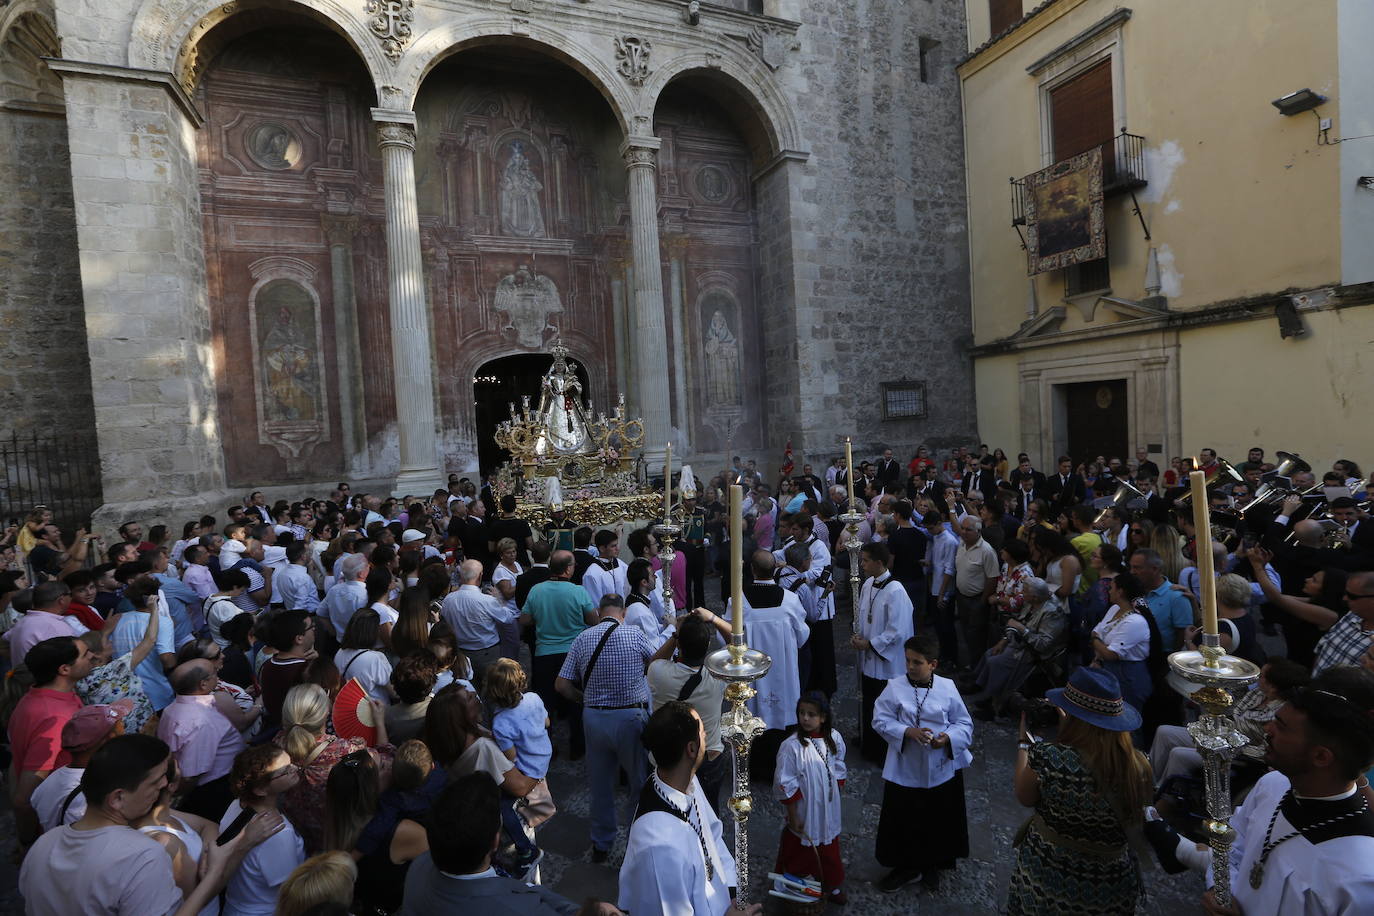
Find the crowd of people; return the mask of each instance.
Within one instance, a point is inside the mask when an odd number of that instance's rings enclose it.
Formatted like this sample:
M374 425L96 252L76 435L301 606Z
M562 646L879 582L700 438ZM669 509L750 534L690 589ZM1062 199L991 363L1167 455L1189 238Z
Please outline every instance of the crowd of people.
M706 579L717 573L728 600L726 483L744 484L743 613L750 643L774 660L749 705L765 725L749 763L785 819L776 857L782 892L842 906L848 895L840 839L849 748L882 770L882 806L871 855L887 869L877 889L934 888L970 849L963 784L978 719L1020 722L1013 795L1033 812L1019 836L1006 906L1014 913L1132 913L1142 889L1137 833L1166 871L1205 867L1201 764L1185 725L1197 712L1169 679L1168 653L1199 643L1199 549L1215 556L1222 646L1262 667L1258 684L1235 707L1249 744L1236 758L1235 905L1203 901L1211 913L1357 912L1374 905L1374 823L1365 773L1374 759L1374 522L1367 522L1369 484L1351 461L1338 461L1319 486L1311 470L1268 464L1260 448L1234 469L1203 449L1213 542L1198 544L1182 460L1162 474L1142 449L1133 460L1060 461L1049 474L981 448L937 458L922 447L905 467L889 451L852 469L838 458L818 476L809 464L771 484L739 458L709 481L679 478L678 560L666 578L651 525L580 527L557 508L541 531L519 516L517 498L457 477L427 498L393 500L339 486L326 498L268 503L258 491L225 514L188 521L175 541L166 527L126 523L111 546L83 529L69 542L40 506L0 541L0 658L7 669L0 705L9 743L9 789L23 860L19 885L30 913L163 913L452 913L475 897L504 897L511 912L722 912L734 908L735 867L718 812L732 769L721 734L723 684L704 670L706 656L730 637L730 614L707 611ZM546 777L557 755L584 762L590 794L588 859L607 864L620 830L629 830L615 900L570 902L539 886L540 829L558 810ZM852 605L853 677L835 653L837 608ZM860 727L847 741L834 724L832 700L853 691Z

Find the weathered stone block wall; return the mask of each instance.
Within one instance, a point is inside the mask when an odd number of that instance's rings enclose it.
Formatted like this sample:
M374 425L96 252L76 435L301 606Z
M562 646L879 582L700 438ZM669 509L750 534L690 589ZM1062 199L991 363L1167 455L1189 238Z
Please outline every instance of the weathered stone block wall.
M800 5L800 67L788 69L788 91L810 146L811 157L799 174L793 215L798 355L801 366L800 412L808 447L830 455L840 434L856 432L856 451L867 455L888 443L909 458L916 444L967 442L974 434L971 367L962 350L970 335L961 116L958 82L952 66L965 42L961 0L815 0ZM928 416L924 420L882 421L877 383L905 376L927 383Z
M63 434L94 428L89 357L87 351L66 130L63 120L51 114L0 110L0 437L15 431Z

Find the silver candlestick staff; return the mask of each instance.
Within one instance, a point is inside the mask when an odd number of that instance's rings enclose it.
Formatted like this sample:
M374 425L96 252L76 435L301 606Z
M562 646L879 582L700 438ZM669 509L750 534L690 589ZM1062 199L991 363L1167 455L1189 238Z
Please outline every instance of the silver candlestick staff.
M845 525L846 537L842 543L849 555L849 587L852 606L852 632L857 634L859 630L860 568L860 552L863 544L859 537L860 524L867 518L860 510L856 500L850 503L848 511L837 518Z
M1247 738L1236 726L1232 713L1237 692L1247 687L1259 677L1259 667L1249 661L1223 654L1217 634L1204 634L1201 650L1174 652L1168 658L1174 673L1191 685L1201 685L1200 689L1184 695L1202 708L1202 716L1187 728L1203 760L1207 814L1202 825L1206 841L1212 849L1215 899L1223 908L1231 905L1229 854L1236 833L1229 823L1232 814L1230 764L1238 750L1247 744Z

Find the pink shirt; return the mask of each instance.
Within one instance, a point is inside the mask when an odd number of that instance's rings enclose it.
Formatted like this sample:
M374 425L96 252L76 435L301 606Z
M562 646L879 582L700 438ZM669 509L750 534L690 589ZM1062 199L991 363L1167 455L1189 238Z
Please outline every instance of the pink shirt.
M209 568L202 564L188 564L182 575L182 581L193 589L202 600L207 599L218 591Z
M34 686L24 695L16 706L9 722L8 732L17 771L50 771L67 764L71 756L61 747L61 734L65 725L82 705L81 699L74 692Z
M73 637L85 632L88 628L74 617L69 617L43 611L31 610L23 615L20 619L5 635L9 642L12 665L16 666L23 663L26 653L37 643L50 638L62 636Z
M212 695L179 695L163 710L157 731L158 737L169 745L184 776L199 777L201 786L229 773L235 756L247 746L245 740L233 725L216 707Z

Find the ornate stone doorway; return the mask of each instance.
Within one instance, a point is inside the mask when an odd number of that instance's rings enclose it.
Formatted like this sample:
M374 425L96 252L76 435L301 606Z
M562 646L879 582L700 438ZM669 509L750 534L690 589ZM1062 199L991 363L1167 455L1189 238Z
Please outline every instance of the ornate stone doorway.
M512 404L520 411L523 396L530 396L532 409L537 406L541 380L552 364L552 356L540 353L507 356L486 362L473 374L472 383L479 467L484 475L493 471L510 456L494 443L494 433L500 422L508 418ZM590 391L587 371L580 361L569 359L569 365L576 373L584 391ZM609 412L603 403L597 409Z

